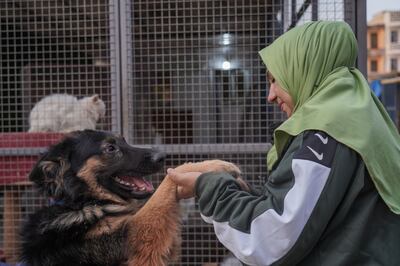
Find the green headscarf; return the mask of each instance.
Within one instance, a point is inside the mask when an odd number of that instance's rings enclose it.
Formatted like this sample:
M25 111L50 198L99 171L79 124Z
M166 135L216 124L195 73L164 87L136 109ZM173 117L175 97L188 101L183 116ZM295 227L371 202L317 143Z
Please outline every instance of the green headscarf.
M372 93L367 82L361 73L354 67L357 54L357 42L351 29L345 22L335 22L319 21L309 23L292 29L278 38L270 45L259 52L262 59L268 69L283 89L291 95L295 106L291 117L275 130L274 135L275 144L268 154L268 169L272 168L291 136L295 136L306 130L322 130L340 142L358 152L363 159L377 189L382 198L394 213L400 214L400 137L396 128L380 102Z

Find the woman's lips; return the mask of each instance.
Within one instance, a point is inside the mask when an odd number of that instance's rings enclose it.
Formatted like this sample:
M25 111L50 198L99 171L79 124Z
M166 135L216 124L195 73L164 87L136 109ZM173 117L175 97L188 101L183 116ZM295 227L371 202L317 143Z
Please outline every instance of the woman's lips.
M285 103L281 102L279 105L279 106L282 112L283 110L284 112L283 108L283 104Z

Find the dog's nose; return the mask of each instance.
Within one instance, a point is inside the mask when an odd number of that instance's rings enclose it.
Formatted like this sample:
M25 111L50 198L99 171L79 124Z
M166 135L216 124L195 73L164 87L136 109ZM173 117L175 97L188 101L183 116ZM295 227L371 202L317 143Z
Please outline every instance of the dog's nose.
M152 154L152 161L155 163L162 163L166 157L166 154L163 152L157 151Z

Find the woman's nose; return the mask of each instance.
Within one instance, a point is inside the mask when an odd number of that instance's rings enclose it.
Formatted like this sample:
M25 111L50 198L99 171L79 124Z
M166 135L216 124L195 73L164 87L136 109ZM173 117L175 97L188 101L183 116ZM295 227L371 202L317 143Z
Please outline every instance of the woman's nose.
M267 98L268 102L272 103L273 102L275 101L277 96L276 95L274 90L272 86L270 86L268 96Z

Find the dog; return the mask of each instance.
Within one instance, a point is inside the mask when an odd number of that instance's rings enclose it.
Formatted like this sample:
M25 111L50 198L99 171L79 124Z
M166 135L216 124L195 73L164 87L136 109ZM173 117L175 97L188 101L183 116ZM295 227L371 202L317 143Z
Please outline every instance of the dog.
M94 130L99 119L105 117L106 108L104 103L97 94L89 97L85 97L78 100L75 96L66 94L53 94L45 97L35 104L30 113L29 120L30 127L28 131L31 132L70 132L79 130L90 129Z
M64 139L49 148L47 152L41 156L31 171L29 178L52 203L42 208L30 216L22 230L22 249L21 261L30 266L68 266L72 265L91 266L128 266L139 265L162 266L177 260L180 248L180 231L179 204L176 196L177 186L167 175L155 191L153 185L143 177L159 172L163 167L165 154L156 150L136 147L127 144L123 137L104 131L85 130L67 134ZM229 172L240 178L240 169L234 164L218 160L210 160L196 163L186 163L174 169L180 172L196 172L219 171Z

